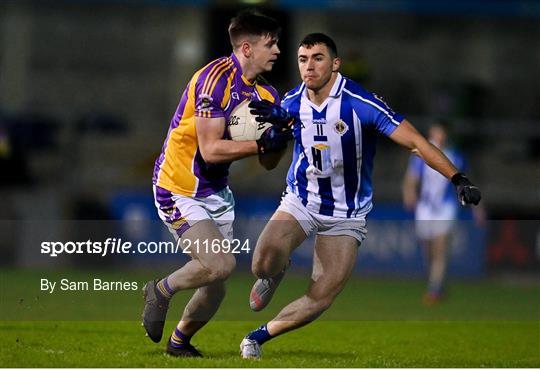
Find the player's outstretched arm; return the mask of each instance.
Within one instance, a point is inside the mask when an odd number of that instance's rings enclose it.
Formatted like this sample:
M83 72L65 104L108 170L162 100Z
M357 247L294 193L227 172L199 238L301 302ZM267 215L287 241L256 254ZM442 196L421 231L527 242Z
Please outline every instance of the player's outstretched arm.
M418 132L412 125L405 118L390 136L390 139L410 150L414 154L418 156L423 160L431 167L439 172L448 179L451 179L458 171L457 169L443 153L436 147L427 141L425 137Z
M200 152L206 163L216 163L229 162L252 155L257 154L259 150L256 141L235 141L222 139L226 127L225 118L206 118L196 117L196 130Z
M479 189L471 183L469 179L464 174L459 173L457 169L447 157L436 147L427 141L425 137L418 132L408 120L403 120L400 124L390 136L393 141L407 148L424 160L430 167L436 170L450 180L456 188L457 195L459 200L463 205L468 204L478 204L481 198L481 194Z

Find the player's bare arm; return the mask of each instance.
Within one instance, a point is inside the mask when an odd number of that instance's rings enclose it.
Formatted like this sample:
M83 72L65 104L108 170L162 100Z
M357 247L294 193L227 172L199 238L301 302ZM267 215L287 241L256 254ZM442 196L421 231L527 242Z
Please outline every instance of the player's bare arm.
M259 153L256 141L235 141L222 139L226 125L225 118L206 118L196 117L196 128L199 146L203 159L208 163L218 163L229 162Z
M457 195L462 205L469 204L477 205L481 198L481 194L478 188L472 184L468 178L463 173L459 173L457 169L447 157L435 146L427 141L425 137L418 132L411 123L404 119L389 137L395 142L409 149L413 153L419 156L428 165L449 179L456 188Z
M405 147L423 160L432 168L436 170L449 179L451 179L458 171L457 169L444 154L435 146L427 141L425 137L418 132L411 123L404 119L397 128L390 136L393 141Z

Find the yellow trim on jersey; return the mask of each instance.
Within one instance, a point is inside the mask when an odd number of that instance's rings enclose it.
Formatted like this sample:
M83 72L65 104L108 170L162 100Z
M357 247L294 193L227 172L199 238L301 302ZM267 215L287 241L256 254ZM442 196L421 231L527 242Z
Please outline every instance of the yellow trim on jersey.
M252 82L250 82L242 73L242 76L241 77L244 83L249 86L253 86L256 82L256 80L255 80Z
M262 99L267 100L273 103L275 102L275 98L270 91L265 88L264 87L257 84L256 87L257 90L259 94Z
M227 60L226 63L221 65L213 71L213 75L209 78L207 79L208 83L203 91L204 94L211 96L216 84L219 80L224 71L228 70L233 64L231 60Z
M188 93L188 101L186 102L183 114L177 127L173 129L170 133L165 151L165 157L159 172L158 177L157 185L172 192L188 196L194 196L196 192L198 183L198 179L193 173L193 164L198 146L195 122L195 93L196 83L199 76L205 69L205 67L196 73L190 82Z
M228 79L223 99L221 103L221 107L224 109L227 105L229 102L231 98L231 91L232 81L237 72L237 68L235 67L232 71L228 78Z
M175 230L181 229L180 228L181 226L187 222L187 221L184 217L180 217L182 218L173 221L171 225L171 227Z
M212 67L210 71L206 77L201 90L201 93L205 93L207 85L211 82L208 81L212 80L212 78L216 70L217 69L221 66L227 63L227 58L217 63ZM206 69L206 67L202 69Z
M157 176L157 185L174 193L191 197L196 195L199 184L199 180L194 173L195 158L198 148L198 144L196 128L196 116L195 116L197 96L196 97L197 86L203 85L201 92L211 96L219 81L226 75L227 79L223 99L220 103L223 109L230 103L232 86L235 76L239 71L230 57L218 62L211 62L195 73L190 81L185 104L177 126L169 132L164 153L164 158ZM272 94L272 90L259 85L255 81L251 83L242 75L242 79L245 84L255 87L260 97L272 102L276 100ZM201 111L199 117L206 118L211 118L211 111ZM201 74L205 73L210 69L204 80L200 82ZM181 226L181 220L174 226ZM223 73L230 72L228 76Z
M234 64L230 58L228 58L226 63L221 65L213 70L211 78L207 78L205 82L206 90L203 90L206 95L211 96L214 90L222 75L231 68ZM202 118L212 118L211 111L202 112Z
M219 73L216 78L215 78L209 91L209 95L213 95L212 94L217 84L224 72L225 72L233 65L231 62L230 64L221 69L218 73Z

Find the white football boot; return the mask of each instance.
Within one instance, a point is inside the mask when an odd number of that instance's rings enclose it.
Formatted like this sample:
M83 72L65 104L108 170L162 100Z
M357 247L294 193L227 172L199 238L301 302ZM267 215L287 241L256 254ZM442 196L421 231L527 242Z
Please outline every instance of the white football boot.
M245 359L260 359L262 355L262 350L261 345L256 341L251 339L245 338L241 341L240 348L240 353L242 358Z

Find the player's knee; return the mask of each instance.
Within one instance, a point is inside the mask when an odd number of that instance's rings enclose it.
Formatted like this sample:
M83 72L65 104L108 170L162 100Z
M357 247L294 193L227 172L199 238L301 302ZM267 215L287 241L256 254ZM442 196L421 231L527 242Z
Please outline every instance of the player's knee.
M264 257L266 258L260 258L252 260L252 270L253 274L259 278L269 278L274 276L278 274L283 268L276 264L275 259Z
M287 257L279 247L272 244L262 242L262 244L257 243L256 252L252 260L252 273L259 278L269 278L274 276L281 272L287 262Z
M234 256L230 254L225 254L215 258L207 264L207 269L209 270L210 280L213 281L222 281L227 279L232 273L236 265L236 261Z

